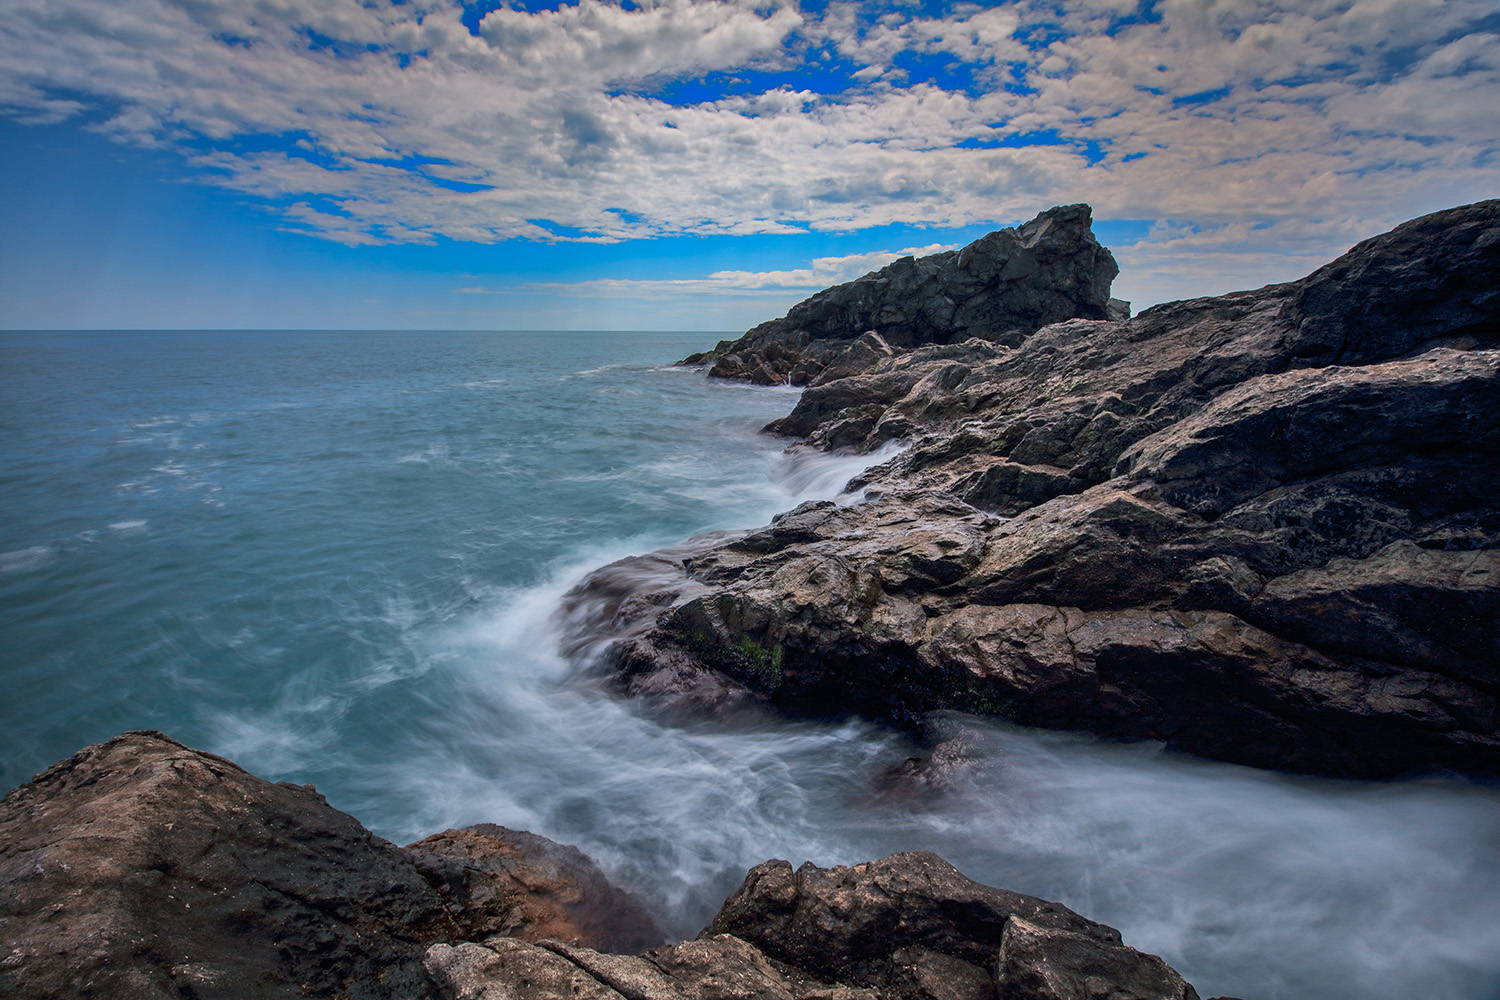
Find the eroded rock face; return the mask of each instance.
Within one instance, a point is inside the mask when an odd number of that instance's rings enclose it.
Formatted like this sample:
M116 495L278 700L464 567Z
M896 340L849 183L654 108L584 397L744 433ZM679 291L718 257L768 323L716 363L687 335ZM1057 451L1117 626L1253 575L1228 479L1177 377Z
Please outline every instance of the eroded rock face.
M978 340L898 351L859 372L812 385L772 431L805 439L810 447L866 449L904 439L910 449L855 481L874 500L847 506L806 504L761 530L668 558L676 571L638 592L610 660L628 689L648 694L668 664L677 686L749 692L792 712L855 711L914 725L937 707L1005 716L1029 724L1167 741L1194 753L1265 767L1373 778L1429 767L1500 771L1500 400L1500 202L1486 202L1417 220L1362 245L1300 282L1155 307L1128 321L1072 320L1047 326L1012 347Z
M85 749L7 795L0 809L0 993L15 998L97 997L102 998L426 997L434 994L421 962L430 944L498 934L569 939L602 948L662 939L649 918L580 854L541 838L490 827L446 832L404 850L375 836L308 786L269 783L214 755L191 750L157 733L136 732Z
M0 814L0 991L19 1000L66 997L153 998L325 997L442 1000L950 1000L955 998L1197 1000L1191 988L1160 960L1122 945L1118 933L1053 903L977 885L932 854L904 854L848 869L770 862L756 867L699 939L663 946L650 918L577 851L532 835L489 825L446 831L403 849L375 837L308 787L267 783L219 757L188 749L157 733L136 732L85 749L5 797ZM625 946L654 946L636 956L611 952Z
M762 324L735 341L721 342L714 350L686 358L684 364L711 364L714 377L746 379L758 383L804 385L860 372L882 359L918 345L961 342L971 338L1014 344L1044 325L1072 318L1104 319L1128 306L1111 301L1108 290L1119 269L1110 253L1093 238L1089 205L1072 205L1050 209L1019 228L994 231L963 248L918 259L907 257L854 281L824 290L791 308L785 317Z

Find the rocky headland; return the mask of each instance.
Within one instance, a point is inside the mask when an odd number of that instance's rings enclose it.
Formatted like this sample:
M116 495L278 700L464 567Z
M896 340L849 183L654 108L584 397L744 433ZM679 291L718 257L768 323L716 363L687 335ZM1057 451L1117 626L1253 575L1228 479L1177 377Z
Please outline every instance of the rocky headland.
M580 853L537 836L488 825L450 830L401 848L375 836L308 786L266 782L220 757L193 750L154 732L130 732L78 752L7 795L0 810L0 992L16 1000L323 997L366 1000L1027 1000L1198 1000L1194 989L1160 959L1125 946L1117 932L1057 904L979 885L930 852L905 853L847 868L769 861L752 869L709 926L694 940L669 945L636 899L610 885L598 868Z
M1500 771L1500 202L1488 201L1410 221L1294 283L1152 307L1134 318L1108 294L1116 263L1092 236L1087 206L1060 207L952 253L905 261L820 294L741 338L689 359L717 376L806 386L792 413L766 428L809 448L869 451L899 440L900 455L863 473L839 501L807 502L757 530L715 533L598 569L567 597L568 643L626 692L690 714L767 709L823 716L857 712L923 732L938 709L1002 716L1027 724L1167 742L1187 752L1264 767L1375 778L1434 768ZM931 853L906 853L846 868L758 864L695 940L668 944L645 908L575 849L487 823L397 846L375 836L308 786L271 783L154 732L132 732L84 749L10 793L0 806L0 995L22 998L330 998L658 1000L1196 1000L1196 991L1160 959L1125 946L1117 932L1054 903L977 884ZM966 757L963 733L886 774L889 795L938 794Z
M625 690L699 713L750 703L810 715L858 712L921 731L927 713L942 709L1001 716L1030 725L1163 741L1194 754L1268 768L1375 779L1434 768L1500 772L1500 200L1423 216L1362 244L1297 282L1155 306L1132 318L1108 294L1116 263L1092 236L1088 206L1061 207L951 253L901 262L809 298L778 319L684 362L710 366L710 376L806 385L792 413L765 428L813 448L865 451L899 440L906 450L857 479L841 502L808 502L755 531L709 535L600 569L569 597L574 646L603 648L601 660Z

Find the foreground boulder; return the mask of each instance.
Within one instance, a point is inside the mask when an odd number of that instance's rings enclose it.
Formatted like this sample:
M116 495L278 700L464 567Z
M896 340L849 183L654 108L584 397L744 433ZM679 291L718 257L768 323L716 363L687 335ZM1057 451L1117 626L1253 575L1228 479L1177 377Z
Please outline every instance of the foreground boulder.
M785 317L762 324L738 339L685 359L684 364L711 364L711 376L744 379L763 384L807 384L858 371L899 350L921 345L956 343L972 338L1014 344L1044 325L1073 318L1104 319L1129 307L1108 297L1118 268L1111 254L1092 236L1090 206L1072 205L1050 209L1019 228L994 231L963 248L920 258L906 257L854 281L827 289L794 306Z
M232 998L307 997L475 1000L582 998L597 1000L943 1000L993 998L1012 1000L1197 1000L1193 989L1159 959L1127 948L1117 932L1055 904L978 885L930 853L903 854L846 869L770 861L754 869L700 939L625 955L662 941L650 917L578 852L538 837L486 825L436 835L404 849L377 838L306 786L267 783L222 758L189 749L157 733L133 732L85 749L12 792L0 805L0 991L14 998Z
M267 782L216 756L184 747L158 733L133 732L79 752L12 792L0 806L0 992L9 997L207 997L334 996L354 998L420 997L433 995L421 962L428 945L495 934L568 940L600 947L640 947L663 939L639 904L608 884L592 861L542 838L489 826L440 834L404 850L376 837L309 787Z
M1155 307L1130 320L1071 320L1044 327L1012 346L987 340L917 346L808 387L790 414L767 428L819 447L866 450L895 439L911 447L852 483L854 504L809 503L746 535L705 538L653 556L650 582L625 561L584 582L571 601L582 608L608 580L643 579L633 593L613 596L615 644L604 658L630 692L764 701L800 713L855 711L917 727L931 709L955 709L1110 736L1165 740L1196 754L1264 767L1359 777L1385 777L1431 767L1500 772L1500 332L1500 201L1428 215L1366 242L1299 282Z
M506 941L433 948L427 967L455 996L468 1000L565 996L607 1000L715 1000L722 998L808 1000L1197 1000L1197 992L1163 961L1123 945L1116 930L1088 920L1059 905L977 884L930 852L913 852L851 867L820 868L808 862L795 870L785 861L769 861L753 869L701 937L627 958L549 942L532 945Z

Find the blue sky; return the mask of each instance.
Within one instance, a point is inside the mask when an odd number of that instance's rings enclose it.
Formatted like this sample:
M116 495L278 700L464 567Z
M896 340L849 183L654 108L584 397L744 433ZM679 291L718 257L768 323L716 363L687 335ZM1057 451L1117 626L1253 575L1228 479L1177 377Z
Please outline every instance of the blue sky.
M907 252L931 252L1025 220L1053 204L1086 201L1123 268L1115 294L1143 305L1295 278L1359 240L1416 214L1500 194L1500 0L1025 0L1003 3L799 3L725 0L467 4L408 0L0 0L0 328L229 327L472 329L747 329L823 286L857 276Z

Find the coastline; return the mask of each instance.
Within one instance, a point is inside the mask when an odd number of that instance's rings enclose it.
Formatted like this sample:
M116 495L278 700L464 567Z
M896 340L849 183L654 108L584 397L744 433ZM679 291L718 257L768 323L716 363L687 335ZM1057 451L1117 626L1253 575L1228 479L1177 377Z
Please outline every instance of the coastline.
M1149 547L1175 544L1160 519L1141 524L1137 515L1143 507L1160 512L1173 505L1171 496L1111 495L1105 504L1088 507L1099 484L1076 490L1072 470L1044 462L1018 462L1014 453L1027 436L1009 444L1013 454L1002 456L964 448L965 437L987 418L984 406L972 405L975 385L993 397L995 392L957 376L955 366L988 372L1029 354L1070 378L1078 373L1067 366L1068 359L1091 349L1090 336L1101 333L1106 353L1120 349L1107 338L1125 331L1144 359L1147 347L1155 347L1175 333L1196 335L1227 327L1253 328L1260 317L1279 321L1288 291L1283 288L1188 303L1147 313L1135 320L1090 320L1063 322L1023 336L1015 347L993 342L921 345L876 359L870 372L810 376L810 385L793 413L772 425L781 431L800 426L816 448L858 448L881 444L882 435L897 435L909 441L912 447L855 480L857 489L865 492L864 503L812 502L778 516L764 529L722 537L710 544L680 549L669 557L651 556L680 577L664 588L622 592L608 614L610 628L636 629L628 641L654 643L666 634L665 646L672 645L670 630L688 622L714 641L700 641L686 649L687 659L671 659L669 672L663 672L661 650L645 650L635 673L625 673L623 683L650 697L643 703L648 719L677 702L677 719L700 717L704 708L713 713L732 699L797 715L839 716L853 708L880 719L902 724L926 737L931 749L921 757L911 757L880 779L878 794L891 802L911 801L914 812L932 808L931 802L971 779L976 758L985 759L983 753L974 754L975 733L966 731L961 719L956 734L934 724L930 709L943 707L943 701L903 687L910 678L897 670L875 678L880 686L880 699L861 701L858 685L868 682L856 677L854 686L840 691L841 680L794 678L808 666L784 634L745 632L745 610L731 603L727 618L718 595L713 602L719 617L676 618L680 611L706 595L717 595L763 573L773 587L781 587L782 606L806 609L806 636L822 630L835 641L848 634L846 623L828 619L824 611L829 595L845 600L857 630L880 639L879 629L868 629L857 617L861 602L877 589L885 596L911 600L922 608L920 619L902 612L887 614L877 624L894 630L916 621L953 625L939 603L946 600L971 618L977 614L963 607L1017 608L1018 604L988 604L995 592L986 590L977 601L965 581L990 558L990 547L996 539L1013 538L1020 526L1039 524L1058 512L1082 511L1085 542L1100 538L1088 533L1101 524L1115 532L1124 524L1132 541L1144 548L1127 550L1137 558L1124 560L1130 574L1089 581L1086 574L1077 578L1113 596L1139 597L1130 587L1152 583ZM1248 375L1243 382L1270 377L1295 379L1300 371L1333 371L1333 378L1345 379L1348 371L1397 377L1376 385L1380 399L1400 395L1410 386L1398 376L1417 371L1410 384L1434 390L1428 397L1416 396L1405 426L1425 418L1423 443L1455 440L1479 447L1480 468L1486 460L1484 431L1464 423L1430 402L1474 392L1482 409L1495 373L1484 366L1486 327L1478 333L1447 334L1448 342L1435 345L1423 341L1413 358L1379 359L1356 364L1287 366L1283 371ZM1093 613L1100 621L1084 624L1097 629L1114 629L1129 618L1117 609L1046 603L1033 619L1007 618L978 620L985 636L1014 635L1009 629L1047 637L1050 622L1058 622L1073 651L1079 650L1076 623L1068 621L1069 609ZM1468 533L1449 531L1445 534L1416 532L1416 539L1438 539L1459 547L1423 547L1423 552L1486 552L1485 521L1461 523ZM828 565L847 564L858 557L873 568L861 585L844 591L827 583L838 578L821 572ZM1213 586L1220 577L1192 576L1194 598L1222 599L1239 591ZM1235 398L1232 378L1212 385L1214 400L1253 408L1257 401L1247 393ZM942 656L964 646L963 634L949 630L928 648ZM1238 356L1232 338L1208 353L1207 363L1221 364L1224 358ZM837 669L872 657L855 647L842 659L829 657L826 664ZM1327 400L1314 392L1310 398L1293 392L1287 394L1310 412ZM1037 434L1028 447L1036 449L1056 448L1060 439L1054 434ZM1388 683L1384 692L1408 699L1396 706L1409 712L1411 689ZM1169 605L1166 609L1169 620L1179 625L1195 611ZM1149 620L1150 628L1136 630L1154 643L1162 637L1161 620ZM1186 313L1209 318L1209 325L1175 326ZM1104 411L1124 425L1137 414L1112 407ZM961 691L962 709L986 708L967 691ZM1192 475L1173 482L1190 494L1196 485ZM1482 600L1492 596L1490 586L1480 581L1474 588ZM1064 688L1061 695L1076 704L1081 692ZM616 650L614 664L632 666L628 656ZM1160 456L1145 455L1143 468L1167 460ZM679 580L690 578L697 589L688 594ZM1358 378L1334 386L1335 394L1358 382ZM1335 531L1339 526L1313 524L1311 530ZM809 690L828 701L809 700L800 694ZM946 676L974 672L962 664ZM467 957L488 964L490 959L465 951ZM1261 381L1254 385L1284 387L1283 382ZM1273 325L1270 332L1283 337L1287 329ZM1230 572L1228 584L1243 584L1243 580ZM1223 522L1233 511L1220 513L1211 522ZM1074 398L1063 394L1056 399L1071 406ZM1047 607L1055 607L1062 613L1049 619ZM810 567L805 560L813 556L824 562ZM1179 516L1167 511L1167 528ZM1102 512L1111 520L1088 522ZM874 349L869 339L855 349ZM424 453L427 463L443 456ZM978 657L994 655L978 646ZM1015 716L1022 714L1008 708L1000 714ZM1149 739L1164 738L1155 732L1144 734ZM960 621L976 633L975 623ZM894 659L886 659L886 665L901 666ZM1408 447L1398 438L1392 447ZM864 395L849 393L852 384ZM796 573L787 569L802 560ZM1202 339L1192 349L1202 353ZM1154 656L1162 652L1160 645L1152 647ZM723 627L724 640L713 631ZM1352 773L1340 762L1341 773ZM1264 444L1251 437L1256 448ZM796 682L785 687L790 675Z
M1191 753L1270 769L1380 779L1431 769L1500 773L1500 539L1493 499L1500 485L1491 415L1500 404L1500 202L1484 202L1415 220L1362 244L1299 282L1155 307L1132 319L1077 318L1026 331L1008 315L969 327L902 339L857 327L906 303L936 301L939 292L910 287L922 265L901 263L816 296L781 319L688 360L723 378L806 381L795 410L766 429L826 449L869 449L902 438L910 448L851 484L873 498L856 505L804 504L748 536L662 556L678 574L610 605L622 637L611 654L623 689L690 704L752 699L795 713L857 712L920 731L924 713L949 708L1110 737L1160 739ZM955 260L999 274L1046 238L1050 265L1068 276L1080 258L1094 274L1099 253L1084 212L1055 209L1014 232L994 263L974 264L979 245L935 258L922 280L940 284ZM1108 280L1088 287L1075 311L1103 310ZM582 583L577 599L614 587L615 566Z

